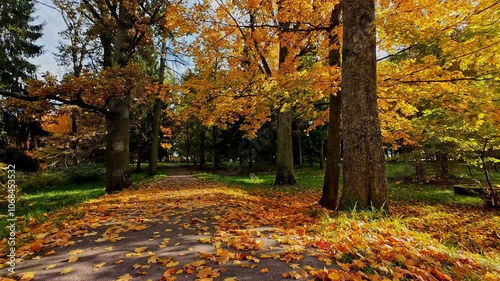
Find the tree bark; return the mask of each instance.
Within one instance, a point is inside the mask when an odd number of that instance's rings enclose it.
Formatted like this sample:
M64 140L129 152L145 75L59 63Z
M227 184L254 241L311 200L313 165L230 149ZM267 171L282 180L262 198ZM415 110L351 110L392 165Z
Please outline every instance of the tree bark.
M123 97L121 98L114 98L109 101L109 111L106 117L106 128L107 132L106 145L106 192L109 193L116 192L128 187L132 184L130 176L129 165L129 130L130 126L129 113L129 97Z
M78 151L78 142L79 144L78 135L78 125L77 114L76 112L72 112L71 118L72 122L72 126L71 135L72 139L70 145L73 153L72 154L72 162L73 166L78 166L79 164Z
M337 91L336 95L331 94L329 98L330 109L329 114L327 152L327 158L322 196L319 202L320 205L326 208L333 210L337 209L337 204L339 193L341 154L341 144L342 140L341 127L341 108L342 104L340 91ZM338 42L338 37L336 33L332 32L329 37L330 48L329 55L329 66L340 66L340 47L335 46ZM330 23L332 28L339 26L340 24L341 5L339 3L333 8Z
M154 175L157 173L158 153L159 147L159 143L161 112L162 110L161 105L161 101L158 97L154 99L153 114L152 134L151 139L152 139L149 166L149 175ZM162 86L164 82L165 70L165 63L166 59L165 55L166 47L166 42L167 41L163 40L161 46L161 50L159 70L159 82Z
M339 207L344 210L356 208L365 209L372 207L378 209L382 208L387 209L387 184L385 172L385 164L377 105L376 70L376 32L374 24L375 14L374 0L342 0L343 24L342 69L342 81L341 85L344 148L343 191Z
M200 139L200 161L199 166L201 170L205 164L205 130L203 126L201 126L200 133L201 134Z
M331 210L335 210L337 206L339 191L341 156L341 143L342 139L341 132L341 96L338 92L337 95L330 95L329 129L328 133L327 154L327 160L324 179L322 196L319 202L320 205Z
M214 125L212 128L212 172L216 172L215 171L218 167L218 162L217 164L218 159L217 154L217 129Z
M292 137L292 132L293 112L288 111L284 112L278 112L278 124L277 143L278 141L277 150L277 170L274 185L293 185L297 184L294 174L293 160Z
M303 163L302 146L301 133L299 129L297 133L298 139L298 153L299 153L298 157L299 167L302 167Z
M321 128L320 131L320 139L319 156L319 168L322 169L324 168L324 135L323 128Z

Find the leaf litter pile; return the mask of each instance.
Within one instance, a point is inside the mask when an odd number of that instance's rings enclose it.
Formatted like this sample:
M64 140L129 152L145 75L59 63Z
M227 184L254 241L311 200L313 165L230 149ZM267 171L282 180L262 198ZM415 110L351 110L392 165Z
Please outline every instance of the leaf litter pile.
M477 280L500 281L499 237L500 221L498 214L478 209L468 213L449 207L407 205L398 201L392 209L392 218L369 213L329 213L315 203L320 195L316 192L308 191L295 195L278 191L260 190L249 192L219 183L198 181L192 178L173 177L159 182L139 185L126 191L92 200L80 205L51 214L51 220L40 224L34 222L17 235L18 241L16 274L7 276L7 240L0 241L0 247L5 250L0 258L2 281L13 280L169 280L284 280L289 279L312 280Z

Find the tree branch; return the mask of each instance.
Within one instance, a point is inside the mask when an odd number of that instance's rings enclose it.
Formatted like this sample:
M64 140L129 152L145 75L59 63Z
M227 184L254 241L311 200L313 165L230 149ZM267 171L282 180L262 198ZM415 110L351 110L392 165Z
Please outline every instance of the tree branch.
M106 109L88 104L83 101L84 100L79 99L75 100L71 99L70 100L62 98L56 95L49 95L41 97L39 96L33 96L27 95L17 92L13 92L2 90L0 88L0 95L15 98L21 100L32 102L44 100L50 100L59 102L68 105L74 105L94 112L104 114L106 117L108 113Z

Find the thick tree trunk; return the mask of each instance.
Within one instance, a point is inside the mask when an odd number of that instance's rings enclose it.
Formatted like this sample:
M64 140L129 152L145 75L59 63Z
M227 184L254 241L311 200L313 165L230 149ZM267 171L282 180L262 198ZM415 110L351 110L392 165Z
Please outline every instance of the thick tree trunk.
M320 205L331 210L336 210L339 193L341 154L341 144L342 140L341 127L341 93L337 91L336 95L330 95L329 100L330 105L328 129L327 154L327 158L322 196L319 202ZM329 36L330 49L329 54L329 66L340 66L340 46L337 46L338 42L338 35L333 31ZM335 5L332 11L330 25L332 28L340 25L341 3Z
M339 193L340 170L341 160L341 143L342 139L341 134L341 97L339 92L337 95L330 95L329 127L328 132L327 155L327 160L324 179L322 196L319 202L320 205L331 210L336 210Z
M119 191L130 186L131 182L129 167L129 130L130 126L129 113L129 97L122 97L120 98L114 98L109 101L109 111L106 117L107 142L106 145L106 192L109 193Z
M289 111L284 112L278 112L278 124L277 143L278 141L277 150L277 170L274 185L293 185L297 184L294 174L293 160L292 137L292 132L293 112Z
M343 191L339 208L344 209L351 209L356 208L365 209L371 207L378 209L383 208L387 209L387 184L385 172L385 164L377 105L376 72L376 32L374 24L375 14L374 0L342 0L343 22L342 73L342 109L344 148Z

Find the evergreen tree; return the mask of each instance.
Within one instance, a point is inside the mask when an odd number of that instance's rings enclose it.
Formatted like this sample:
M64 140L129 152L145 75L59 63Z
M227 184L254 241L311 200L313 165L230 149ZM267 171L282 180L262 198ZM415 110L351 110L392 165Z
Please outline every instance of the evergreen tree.
M36 66L29 62L29 58L42 54L42 46L36 45L34 42L42 36L42 32L43 24L32 24L33 19L32 14L34 11L34 1L28 0L0 0L0 89L14 91L19 91L22 87L22 80L33 76L36 70Z

